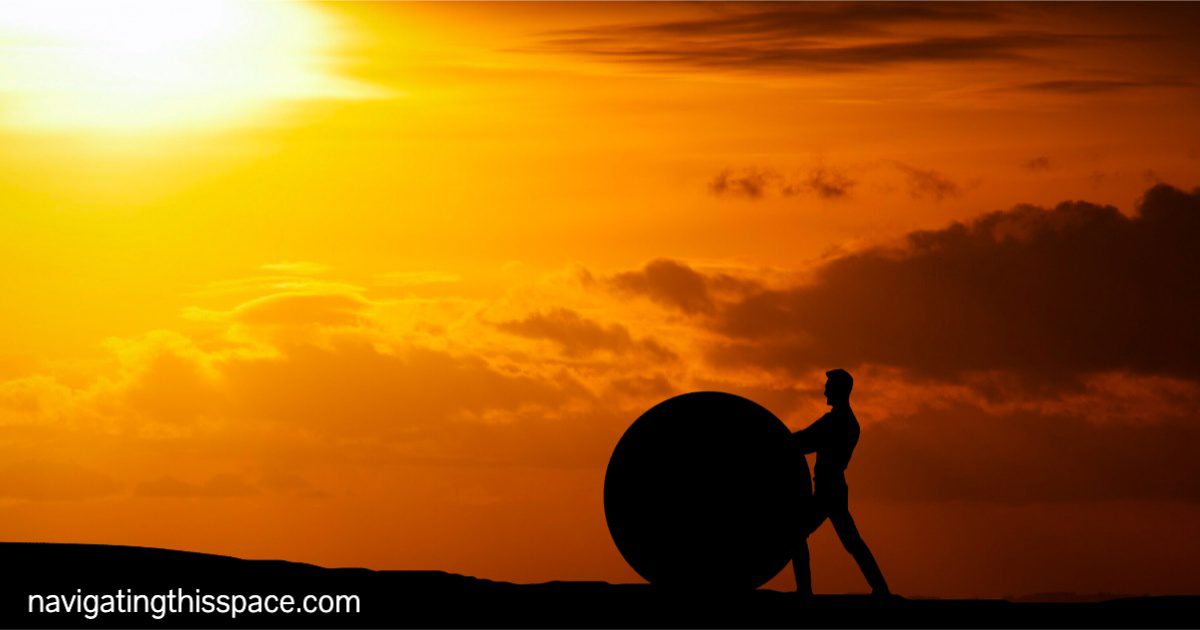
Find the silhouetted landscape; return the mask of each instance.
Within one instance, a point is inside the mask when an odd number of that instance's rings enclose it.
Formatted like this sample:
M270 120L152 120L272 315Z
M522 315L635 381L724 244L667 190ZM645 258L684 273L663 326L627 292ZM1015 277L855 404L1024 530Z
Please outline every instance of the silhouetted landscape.
M39 543L0 543L7 579L0 624L9 627L435 627L863 627L1174 627L1195 622L1200 597L1138 597L1095 602L1014 602L998 600L877 599L864 595L821 595L805 600L792 593L764 590L720 595L698 591L665 591L648 585L595 582L550 582L538 584L511 584L438 571L375 571L358 568L323 568L308 564L269 560L244 560L226 556L141 547ZM29 593L111 593L120 588L150 594L177 588L215 593L359 594L361 601L360 614L244 615L235 620L216 614L174 614L158 622L149 615L109 614L90 622L80 614L26 614Z

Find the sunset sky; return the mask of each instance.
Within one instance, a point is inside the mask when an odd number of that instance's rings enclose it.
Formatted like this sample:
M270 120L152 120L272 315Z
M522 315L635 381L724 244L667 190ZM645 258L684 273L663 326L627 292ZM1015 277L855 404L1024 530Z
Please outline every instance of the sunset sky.
M863 436L848 474L852 511L894 590L905 595L994 597L1048 592L1156 594L1200 592L1200 126L1200 7L1192 4L347 4L15 1L0 4L0 540L131 544L379 569L439 569L499 580L637 580L609 538L600 499L605 465L620 434L643 410L676 393L715 388L754 398L797 430L823 414L823 371L850 369ZM828 526L813 538L814 588L819 592L865 592L866 584ZM791 588L787 570L771 586Z

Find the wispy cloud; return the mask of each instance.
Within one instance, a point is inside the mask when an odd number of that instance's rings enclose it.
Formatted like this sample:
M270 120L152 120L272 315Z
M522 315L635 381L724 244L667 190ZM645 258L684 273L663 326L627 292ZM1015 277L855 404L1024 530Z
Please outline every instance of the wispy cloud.
M1197 83L1191 81L1177 80L1123 80L1101 79L1064 79L1025 83L1012 86L1012 90L1073 95L1101 94L1138 89L1169 88L1189 88L1196 87Z
M724 169L716 174L708 183L708 190L715 196L759 200L772 196L793 197L805 194L811 194L827 201L846 198L858 182L843 171L829 167L820 166L812 169L805 174L792 178L786 177L773 169L756 168Z
M1049 170L1052 165L1050 158L1047 156L1042 155L1027 160L1022 163L1022 167L1027 170L1036 172Z
M772 186L776 185L781 177L773 171L749 168L740 170L726 169L721 171L711 179L708 185L709 191L716 196L744 197L750 199L759 199L764 197Z
M938 201L961 195L963 191L963 187L943 173L930 169L919 168L903 162L895 161L891 163L905 176L910 195L916 199L927 199Z
M802 3L768 8L754 5L710 11L693 18L604 25L555 31L542 35L541 48L552 51L586 55L622 63L711 70L772 72L785 71L834 72L913 63L942 63L963 64L992 60L1027 60L1046 50L1117 38L1121 36L1017 28L1006 22L1012 7L997 4L963 5L936 3ZM971 27L971 35L947 35L944 26L948 23Z

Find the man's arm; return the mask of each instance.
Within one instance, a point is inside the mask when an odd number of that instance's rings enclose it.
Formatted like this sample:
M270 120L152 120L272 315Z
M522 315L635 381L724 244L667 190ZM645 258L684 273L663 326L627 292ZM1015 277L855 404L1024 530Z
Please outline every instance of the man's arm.
M793 437L800 447L802 452L806 454L814 452L821 448L828 440L830 423L828 413L814 422L809 427L793 433Z

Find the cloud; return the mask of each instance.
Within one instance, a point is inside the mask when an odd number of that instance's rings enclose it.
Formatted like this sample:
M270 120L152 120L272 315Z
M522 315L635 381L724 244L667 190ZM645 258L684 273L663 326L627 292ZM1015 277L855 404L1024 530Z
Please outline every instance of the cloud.
M722 38L737 37L790 40L799 37L820 37L832 34L861 35L886 33L894 25L917 22L975 22L993 19L997 14L991 7L981 6L918 4L853 3L849 4L812 4L773 6L769 9L721 11L710 12L702 18L631 24L623 24L557 31L558 35L604 35L639 36L652 38L669 37L702 37Z
M619 355L635 350L645 351L660 360L672 360L676 358L672 352L653 340L635 340L626 327L619 324L604 325L583 317L576 312L565 308L558 308L545 312L534 313L522 319L497 323L496 327L507 332L528 338L548 340L556 344L567 356L580 357L603 351Z
M165 453L210 440L220 441L216 451L181 453L181 460L220 463L224 453L240 452L250 461L271 460L280 449L326 452L310 442L367 441L410 458L478 458L478 463L511 460L529 448L512 443L483 449L467 430L485 435L541 413L547 423L567 413L579 414L595 405L593 391L605 388L604 363L569 365L540 346L515 347L510 337L478 319L480 305L452 296L435 300L437 313L427 303L374 302L353 291L281 291L248 299L228 310L190 309L183 333L164 330L105 343L116 358L84 379L64 381L50 375L33 375L0 381L0 423L33 434L22 443L60 448L47 440L56 435L72 444L121 442L116 448L88 451L84 461L110 465L117 453ZM661 365L674 355L655 340L632 336L624 325L596 324L623 357L634 357L634 362ZM543 322L531 317L526 326L544 324L552 337L555 325L586 333L591 320L556 318L551 308ZM196 483L210 467L188 471L164 470L161 476ZM425 326L428 317L442 326L434 333ZM158 479L141 471L127 476L136 479ZM249 452L251 444L275 444ZM168 492L152 485L141 492Z
M851 189L855 186L856 182L843 173L831 169L817 168L811 172L799 187L789 186L784 188L784 194L790 196L804 190L810 191L824 199L839 199L847 196Z
M133 360L126 359L126 375L107 392L110 404L116 404L128 414L129 418L151 423L185 424L195 422L218 409L219 391L218 380L205 357L186 340L176 340L160 333L150 335L142 341L141 356Z
M611 284L619 290L629 293L643 295L652 300L687 313L697 313L710 312L715 305L709 290L710 279L686 265L670 260L661 259L650 262L641 271L625 272L619 273L610 280Z
M732 197L753 200L760 200L772 195L792 197L808 193L827 200L834 200L846 197L857 182L842 171L827 167L817 167L799 178L792 180L771 169L747 168L738 170L732 169L723 169L709 181L708 188L711 194L720 197Z
M368 436L385 441L426 440L447 423L499 411L511 411L531 405L546 407L564 403L573 396L586 396L586 391L567 378L539 378L500 371L478 356L458 355L419 346L380 348L368 340L348 337L331 340L322 346L298 344L281 348L279 357L232 360L221 367L233 415L263 419L280 427L289 427L324 435Z
M918 62L963 63L971 61L1027 59L1029 51L1065 45L1064 41L1053 36L1027 33L1023 34L950 37L919 37L908 40L857 44L833 45L824 44L790 45L774 48L753 42L744 45L715 43L707 47L689 48L681 42L677 48L667 43L629 42L605 42L582 38L558 40L548 47L555 50L589 54L614 61L652 66L685 66L693 69L739 71L785 71L832 72L867 69Z
M1030 58L1034 52L1090 40L1092 36L1061 32L1037 32L995 28L1007 17L1003 7L894 6L853 3L844 5L804 4L781 7L712 11L693 19L604 25L545 33L541 49L587 55L618 62L652 66L731 71L785 71L832 72L920 62L965 63L992 60L1020 60ZM928 30L931 24L958 23L992 27L993 31L961 36L942 36Z
M942 201L948 198L960 196L963 191L962 187L945 175L934 170L928 169L921 169L902 162L895 161L891 163L905 175L910 195L915 199L928 199L936 201Z
M305 275L317 275L327 272L330 268L325 264L309 261L286 261L282 262L264 264L260 266L261 270L286 274Z
M976 501L1013 504L1048 502L1114 500L1162 500L1200 502L1200 426L1195 422L1194 407L1184 407L1154 421L1099 424L1080 413L1052 414L1028 412L992 415L971 404L935 405L919 408L913 414L870 425L855 454L856 465L849 475L858 497L891 501Z
M763 290L724 305L709 303L714 329L727 337L712 348L713 361L800 371L826 365L886 364L945 378L976 370L1007 370L1038 378L1068 378L1077 374L1113 370L1200 377L1200 333L1194 323L1200 316L1200 257L1194 244L1200 241L1200 195L1159 184L1146 192L1133 216L1122 215L1115 207L1068 201L1050 209L1023 205L939 229L909 233L902 247L870 249L833 259L816 270L813 282L787 289ZM703 280L687 276L687 268L676 262L674 276L689 278L686 287L703 286ZM654 289L664 296L681 287L664 283Z
M186 311L185 316L193 320L234 322L258 326L361 326L369 321L368 312L372 302L351 291L310 289L306 290L278 292L248 300L229 311L215 311L193 308Z
M613 391L623 394L649 400L661 400L669 396L675 389L671 382L662 374L654 374L650 376L631 376L614 378L611 382L611 387Z
M1051 166L1051 161L1049 157L1043 155L1025 161L1021 165L1027 170L1035 172L1050 170Z
M779 179L778 175L771 171L764 171L753 169L747 169L737 172L730 169L725 169L720 172L710 181L708 186L711 193L717 196L723 196L742 197L750 199L758 199L762 198L770 186Z
M672 260L660 259L649 263L641 270L617 273L606 282L621 293L643 296L653 301L688 314L704 314L713 312L718 297L723 294L747 292L758 285L753 281L739 278L725 273L702 274L689 266Z
M1196 83L1190 81L1172 80L1119 80L1097 79L1076 79L1072 80L1055 80L1026 83L1015 86L1014 90L1074 95L1102 94L1135 89L1164 88L1182 88L1195 87Z

